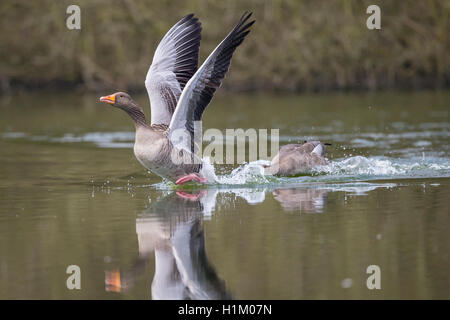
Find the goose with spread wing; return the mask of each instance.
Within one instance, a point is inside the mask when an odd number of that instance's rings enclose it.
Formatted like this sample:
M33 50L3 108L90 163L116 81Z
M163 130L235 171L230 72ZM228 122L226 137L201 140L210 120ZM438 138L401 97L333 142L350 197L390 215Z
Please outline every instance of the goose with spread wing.
M228 35L215 49L198 69L198 54L201 36L201 23L191 14L184 17L169 30L156 49L153 60L146 77L145 84L149 96L151 108L151 124L148 123L142 110L134 100L127 93L121 92L102 97L99 100L126 111L134 122L136 130L134 149L135 156L142 165L154 173L178 184L183 184L189 181L196 181L201 183L212 182L213 177L209 176L205 171L201 157L196 154L197 146L201 141L202 134L201 122L203 113L210 102L216 90L221 84L229 68L232 56L236 48L242 43L254 21L248 22L252 13L244 13L238 23Z

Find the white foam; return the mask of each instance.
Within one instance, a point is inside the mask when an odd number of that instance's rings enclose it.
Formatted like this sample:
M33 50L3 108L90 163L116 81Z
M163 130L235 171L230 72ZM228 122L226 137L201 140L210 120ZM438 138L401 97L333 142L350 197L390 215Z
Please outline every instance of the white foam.
M270 161L264 160L260 160L241 165L233 170L230 174L217 177L216 181L222 184L229 184L234 185L238 184L259 183L265 183L269 182L265 174L263 166L270 164Z
M413 159L391 159L371 157L369 158L361 156L355 156L343 159L335 160L324 166L319 167L314 170L317 173L324 173L334 175L384 176L392 176L412 174L414 172L437 171L441 174L443 173L450 174L450 164L448 160L443 163L420 162Z
M266 160L260 160L241 165L234 169L231 173L225 174L216 174L215 167L210 163L209 158L205 158L202 173L207 177L209 182L224 185L262 185L269 184L284 185L294 183L304 183L334 181L341 181L343 178L352 180L357 179L369 179L402 177L450 176L450 160L446 158L432 159L428 159L424 161L420 158L399 159L391 158L355 156L331 161L326 165L317 167L311 171L311 174L297 177L276 177L266 174L263 165L267 165L271 163Z

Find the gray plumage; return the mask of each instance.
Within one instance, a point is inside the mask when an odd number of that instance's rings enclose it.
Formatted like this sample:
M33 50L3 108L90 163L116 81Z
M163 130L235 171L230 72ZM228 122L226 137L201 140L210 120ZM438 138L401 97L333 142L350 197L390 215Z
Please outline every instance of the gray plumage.
M213 97L216 90L221 84L230 65L232 56L235 50L243 41L246 35L250 32L249 28L253 25L254 21L246 23L250 17L252 13L244 13L237 25L215 49L208 57L196 73L192 77L187 84L181 95L176 109L174 113L169 126L170 134L181 131L187 133L187 138L180 143L183 148L195 152L194 145L195 141L194 132L195 128L197 137L202 137L201 126L194 128L194 121L201 121L203 113Z
M265 167L267 172L273 175L282 176L291 176L309 172L313 168L320 165L325 165L327 162L325 158L326 146L319 141L312 141L302 144L289 144L281 147L279 152L273 159L270 165Z
M172 115L174 112L181 94L186 84L195 73L198 67L198 55L201 37L201 24L192 13L184 17L171 28L163 38L156 49L151 66L150 66L146 77L145 84L149 97L151 109L151 124L162 124L169 125Z
M243 41L254 21L246 23L252 14L245 13L234 28L228 35L214 50L197 71L198 51L200 43L201 24L192 14L184 17L168 31L156 49L153 61L149 69L145 82L151 105L151 126L147 123L143 111L128 94L121 92L100 98L101 101L122 109L128 113L135 123L136 131L136 138L134 148L135 156L143 166L162 177L181 184L187 181L212 182L213 177L202 169L203 165L201 157L197 155L195 146L202 142L195 141L194 137L202 137L201 126L202 115L229 68L233 52ZM197 125L194 136L194 121Z

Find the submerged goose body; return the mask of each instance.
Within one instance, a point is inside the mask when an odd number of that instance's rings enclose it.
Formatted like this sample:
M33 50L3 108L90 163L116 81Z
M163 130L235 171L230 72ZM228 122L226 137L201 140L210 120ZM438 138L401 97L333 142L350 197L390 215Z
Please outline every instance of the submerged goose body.
M135 123L136 135L134 150L135 156L142 165L154 173L178 184L182 184L192 180L204 183L211 182L214 178L206 174L201 158L196 154L197 146L202 142L197 139L202 137L202 129L201 122L203 113L207 107L229 68L232 56L235 50L243 41L254 21L247 22L252 13L245 13L238 23L228 35L215 49L197 70L198 54L201 36L201 23L191 14L186 16L171 28L161 41L156 50L153 60L146 77L145 84L149 97L151 109L151 123L148 123L142 110L128 94L121 92L99 98L101 101L122 109L129 114Z
M278 176L291 176L306 173L316 166L325 165L327 162L325 158L326 149L325 145L319 141L310 141L303 144L289 144L281 147L279 153L274 157L269 166L265 166L266 173Z

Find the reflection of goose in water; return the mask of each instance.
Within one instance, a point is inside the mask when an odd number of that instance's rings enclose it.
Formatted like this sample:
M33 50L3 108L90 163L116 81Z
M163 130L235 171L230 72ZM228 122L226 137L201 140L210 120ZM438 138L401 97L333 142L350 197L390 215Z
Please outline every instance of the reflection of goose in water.
M136 220L136 230L138 238L139 252L139 257L132 268L126 272L112 271L106 271L106 290L111 291L122 291L132 286L134 282L145 270L145 265L154 252L155 262L155 271L151 288L152 288L152 299L230 299L231 297L226 290L224 281L219 278L214 268L207 259L205 248L205 239L202 218L204 210L211 210L211 201L215 202L215 195L217 191L209 191L203 190L195 194L186 192L172 193L158 201Z
M151 257L155 256L155 271L151 287L152 299L227 299L231 297L225 286L225 282L221 280L207 258L205 247L205 236L202 221L210 216L215 210L217 205L227 205L238 197L244 199L250 204L256 204L264 202L267 190L248 189L244 188L232 190L211 189L198 191L194 193L183 191L173 192L157 201L136 219L136 230L138 241L139 257L131 268L125 271L115 270L106 272L106 290L118 292L125 291L131 287L145 271L146 264ZM308 212L321 212L329 190L325 189L292 189L278 189L273 191L274 198L279 201L285 210L298 210Z
M284 210L291 211L299 211L309 213L322 212L329 190L325 189L316 189L294 188L288 189L278 189L273 191L274 198L279 201Z

